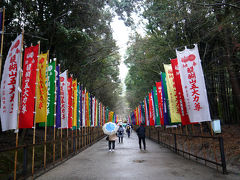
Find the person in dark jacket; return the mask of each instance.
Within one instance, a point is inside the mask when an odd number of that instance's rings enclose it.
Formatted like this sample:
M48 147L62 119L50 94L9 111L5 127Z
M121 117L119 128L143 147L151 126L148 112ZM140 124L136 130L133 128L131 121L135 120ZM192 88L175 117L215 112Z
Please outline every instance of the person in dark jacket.
M140 151L142 149L141 144L141 140L143 142L144 150L146 150L145 135L145 129L144 125L146 124L142 123L141 122L140 128L139 126L136 130L138 137L139 141L139 145Z
M123 143L124 130L121 124L117 132L117 136L119 137L119 143Z
M131 128L129 124L126 126L126 131L128 135L128 138L130 138L130 130Z

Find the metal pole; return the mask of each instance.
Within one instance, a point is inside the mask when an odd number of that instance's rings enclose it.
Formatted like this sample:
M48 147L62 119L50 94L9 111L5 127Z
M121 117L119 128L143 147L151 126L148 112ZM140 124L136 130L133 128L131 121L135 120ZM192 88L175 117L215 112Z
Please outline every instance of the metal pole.
M227 174L226 163L225 158L224 147L223 138L221 137L219 137L219 144L220 148L221 158L222 166L223 174Z

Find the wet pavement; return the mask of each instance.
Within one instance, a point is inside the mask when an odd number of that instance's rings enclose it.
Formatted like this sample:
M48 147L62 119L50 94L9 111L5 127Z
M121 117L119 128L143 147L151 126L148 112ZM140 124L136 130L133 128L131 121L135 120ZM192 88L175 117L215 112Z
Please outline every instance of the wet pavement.
M137 134L134 131L128 139L126 134L122 144L116 141L116 148L114 152L108 152L108 142L104 138L79 154L37 178L39 180L55 180L73 180L77 179L88 180L120 180L124 179L135 180L133 179L142 180L191 180L217 180L230 179L228 180L240 179L240 176L232 174L224 175L216 170L205 166L202 164L187 159L174 153L166 148L150 140L146 139L147 151L139 150Z

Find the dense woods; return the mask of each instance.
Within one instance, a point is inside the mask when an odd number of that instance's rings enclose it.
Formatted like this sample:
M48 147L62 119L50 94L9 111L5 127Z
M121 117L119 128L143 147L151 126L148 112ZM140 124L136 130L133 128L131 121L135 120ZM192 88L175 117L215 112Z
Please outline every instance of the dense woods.
M41 41L41 51L50 50L50 58L57 58L62 70L68 69L70 74L74 75L88 90L113 111L120 112L122 107L133 109L144 98L155 82L160 80L160 73L163 69L162 63L170 63L169 59L176 57L175 48L182 48L187 45L198 44L207 88L212 119L218 118L225 123L234 123L239 122L240 96L240 85L239 40L240 36L239 25L240 4L237 0L217 1L213 0L203 1L191 0L187 1L177 0L113 0L109 1L99 0L71 0L45 1L41 0L31 1L20 1L14 0L1 2L0 7L5 6L6 11L3 61L11 42L24 26L25 34L25 46ZM122 85L119 78L119 72L120 56L115 42L110 24L114 15L124 20L125 24L135 30L136 26L132 13L136 13L145 21L146 36L142 37L137 32L131 37L125 60L129 70L126 80L126 97L128 105L124 104L122 93Z
M12 40L20 33L22 28L24 28L25 34L25 46L30 46L31 43L36 45L39 40L41 43L41 51L45 52L50 49L50 59L57 58L57 62L61 64L61 71L68 69L70 74L75 78L105 105L112 110L116 111L118 104L116 103L122 92L120 87L119 69L120 58L115 41L112 36L112 32L110 24L112 20L114 11L112 11L105 1L87 0L78 1L74 0L66 1L67 0L47 1L42 0L30 1L25 0L23 1L4 1L0 5L1 7L5 6L6 10L5 23L5 31L3 60L7 56L7 52Z
M160 80L159 72L164 71L162 63L170 63L169 59L176 58L175 49L183 49L183 46L190 46L196 42L199 48L205 79L210 107L211 115L213 119L220 119L224 123L239 123L240 96L240 67L239 40L240 36L239 25L239 12L240 6L239 2L234 0L222 1L215 1L211 0L205 1L199 1L193 0L189 1L169 0L158 0L156 1L144 1L141 17L147 20L146 27L147 36L142 37L137 33L132 37L125 62L129 68L129 73L126 80L127 92L127 99L129 99L130 107L135 108L151 89L155 82Z

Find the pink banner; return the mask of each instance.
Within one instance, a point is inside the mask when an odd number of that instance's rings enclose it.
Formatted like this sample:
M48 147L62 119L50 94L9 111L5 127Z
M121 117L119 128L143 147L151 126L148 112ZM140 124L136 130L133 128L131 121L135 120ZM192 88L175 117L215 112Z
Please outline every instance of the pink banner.
M68 79L68 86L67 84L68 92L68 128L72 128L73 114L73 94L72 90L73 92L72 81L72 77L71 77L69 78Z
M153 114L154 113L153 110L153 101L152 94L150 91L149 96L149 118L150 124L148 125L153 126L155 125Z
M160 124L163 125L164 125L164 119L163 108L162 93L162 87L161 82L156 82L157 93L158 99L159 112L160 120Z

